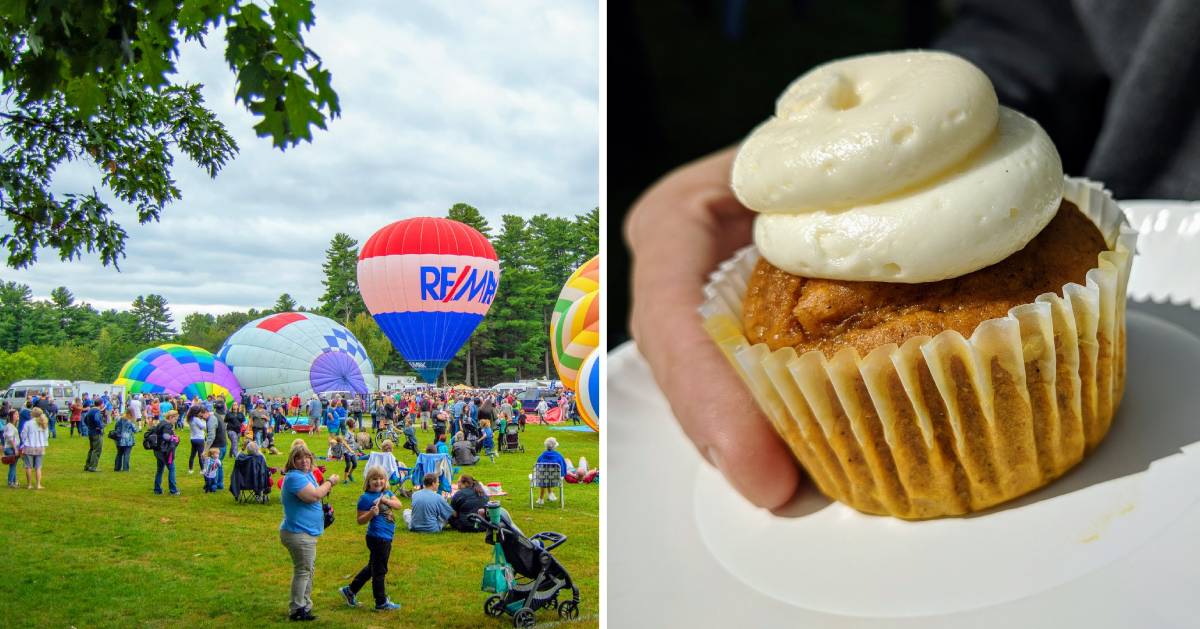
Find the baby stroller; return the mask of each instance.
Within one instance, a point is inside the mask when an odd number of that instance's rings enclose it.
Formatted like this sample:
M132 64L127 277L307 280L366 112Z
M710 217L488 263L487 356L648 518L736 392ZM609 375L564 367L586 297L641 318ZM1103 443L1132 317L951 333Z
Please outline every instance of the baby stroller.
M525 452L524 448L519 441L519 426L513 422L506 425L505 432L499 440L499 445L498 450L501 452Z
M238 454L230 479L230 492L234 495L236 502L256 502L262 504L269 504L269 494L271 490L270 476L272 472L267 466L264 456L259 455Z
M550 552L565 542L568 537L558 532L541 532L527 538L517 533L506 523L499 519L499 502L489 502L487 506L491 517L486 519L475 514L468 516L479 528L487 528L486 544L498 545L516 577L496 579L494 565L485 570L484 590L497 592L484 602L484 612L491 616L511 615L514 627L532 627L535 623L535 611L546 606L557 610L560 618L569 621L577 618L579 611L579 590L573 583L569 574ZM571 595L569 600L559 601L560 593L569 588Z

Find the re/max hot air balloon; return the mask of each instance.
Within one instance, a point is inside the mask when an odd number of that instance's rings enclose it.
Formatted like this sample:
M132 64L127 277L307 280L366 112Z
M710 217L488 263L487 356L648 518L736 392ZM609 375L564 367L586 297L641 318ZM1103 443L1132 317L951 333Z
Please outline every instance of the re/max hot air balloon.
M600 356L603 350L597 349L591 352L581 365L578 374L576 394L576 406L583 422L595 431L599 432L600 404Z
M499 263L492 245L481 233L465 224L445 218L421 217L398 221L382 228L369 238L360 252L357 273L360 291L367 307L380 327L410 365L426 382L433 383L482 320L496 296L499 280Z
M165 344L144 350L125 363L118 375L115 383L124 386L130 394L145 393L164 393L206 399L209 395L225 397L227 402L240 398L241 388L232 371L211 353L200 347L171 344Z
M577 373L583 361L599 345L599 299L600 279L599 256L595 256L575 270L565 283L555 304L550 323L550 330L552 359L564 387L576 391Z
M331 319L311 313L285 312L262 317L247 324L230 336L217 353L217 357L228 365L246 392L273 396L289 396L298 394L307 399L313 394L335 391L368 394L373 386L374 376L372 364L364 347L348 329Z

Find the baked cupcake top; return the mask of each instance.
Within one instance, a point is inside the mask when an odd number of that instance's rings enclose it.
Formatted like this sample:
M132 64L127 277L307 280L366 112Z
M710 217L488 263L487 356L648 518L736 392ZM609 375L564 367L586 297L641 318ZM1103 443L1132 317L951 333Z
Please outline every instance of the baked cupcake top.
M758 213L753 236L760 254L775 267L796 276L834 280L921 283L962 276L1000 262L1024 247L1053 219L1062 201L1063 173L1058 153L1040 125L1019 113L997 105L993 85L979 69L957 56L942 52L910 51L848 58L817 67L792 83L777 102L775 115L755 129L741 146L732 171L733 190L742 203Z

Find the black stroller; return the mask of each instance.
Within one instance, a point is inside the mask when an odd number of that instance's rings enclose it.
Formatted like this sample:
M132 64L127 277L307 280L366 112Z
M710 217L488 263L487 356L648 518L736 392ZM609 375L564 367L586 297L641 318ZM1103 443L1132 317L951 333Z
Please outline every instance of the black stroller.
M265 458L260 455L238 454L230 478L229 488L237 502L256 502L262 504L268 504L271 490L270 476L272 471L266 465Z
M566 570L549 551L566 542L566 536L556 532L542 532L527 538L515 532L508 524L498 520L494 523L473 513L470 517L478 527L487 529L486 543L494 545L498 544L516 576L507 585L507 590L489 597L484 604L484 612L491 616L511 615L514 627L532 627L535 623L535 610L545 607L557 609L560 618L568 621L576 619L579 613L579 591ZM569 588L571 599L559 601L560 593ZM489 592L501 589L489 587L488 571L485 571L485 587ZM500 503L488 502L489 511L498 510Z
M520 444L519 437L519 427L515 422L506 424L505 432L499 439L499 452L525 452L524 447Z

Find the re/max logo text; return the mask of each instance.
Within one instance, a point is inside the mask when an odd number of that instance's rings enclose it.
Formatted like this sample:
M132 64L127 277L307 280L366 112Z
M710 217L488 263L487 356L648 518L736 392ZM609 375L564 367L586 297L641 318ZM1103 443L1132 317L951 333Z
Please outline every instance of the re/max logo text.
M461 270L453 266L420 266L421 301L434 300L443 302L460 301L473 301L483 304L490 304L494 299L498 284L495 274L492 270L480 270L466 264Z

